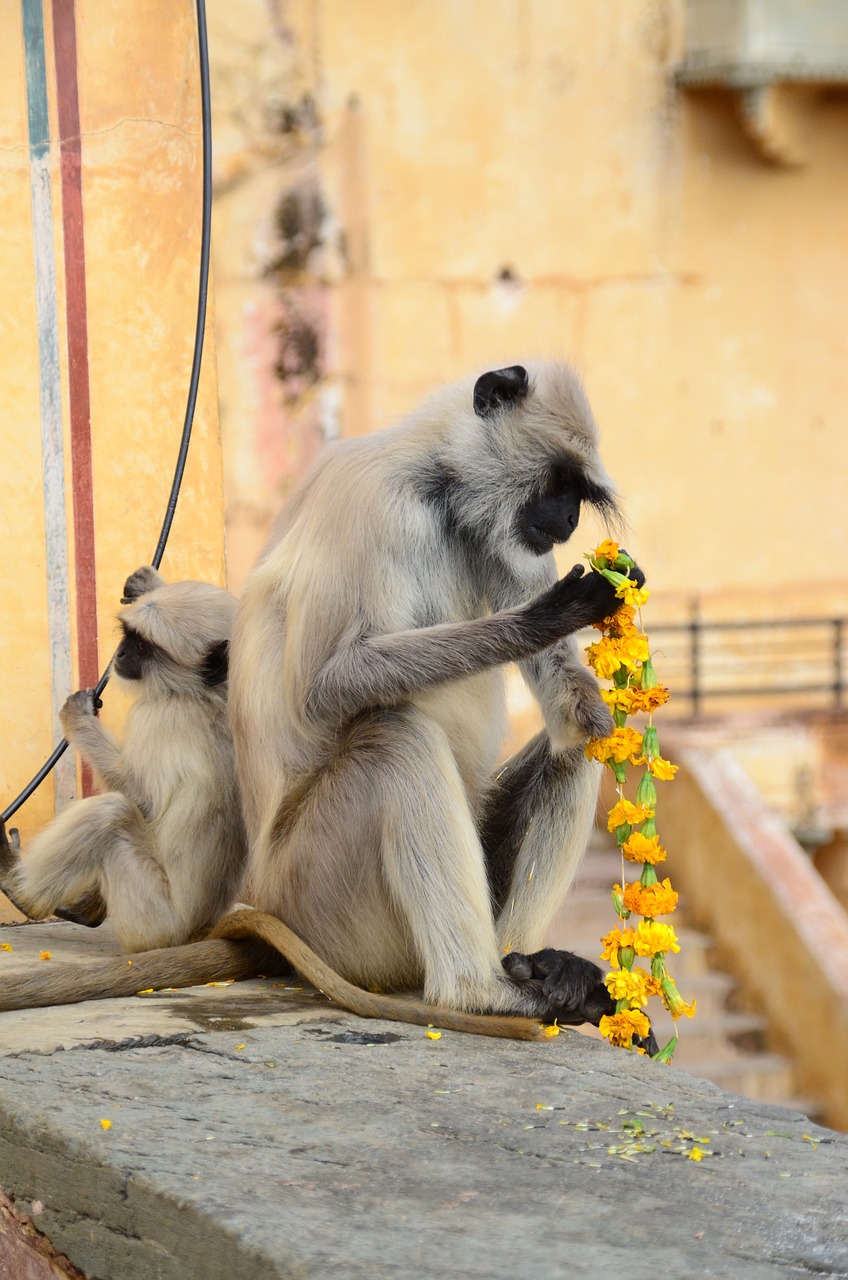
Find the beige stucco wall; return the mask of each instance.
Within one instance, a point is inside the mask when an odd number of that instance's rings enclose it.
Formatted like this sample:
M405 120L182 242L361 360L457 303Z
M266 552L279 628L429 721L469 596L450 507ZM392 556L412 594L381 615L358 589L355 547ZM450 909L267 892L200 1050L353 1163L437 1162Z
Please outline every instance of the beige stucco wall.
M239 580L281 495L325 432L359 433L385 424L445 378L535 353L565 355L581 368L601 425L607 459L627 502L628 543L646 565L658 594L737 591L740 605L791 587L802 608L844 605L846 525L844 421L848 376L845 300L848 295L848 97L838 92L794 96L788 108L809 162L793 169L768 164L743 135L729 94L678 90L672 77L684 44L681 0L329 0L294 0L276 7L243 0L211 19L217 122L230 165L253 172L242 197L223 181L215 259L220 280L238 257L239 291L219 300L230 541ZM306 396L290 396L272 371L287 305L317 297L321 377ZM325 207L320 240L296 273L263 275L275 254L274 213L284 195L309 183ZM280 76L270 89L258 73L255 92L295 108L309 92L316 103L316 127L280 135L260 115L245 125L226 80L240 59L262 67L275 57Z
M193 0L153 0L143 6L119 0L105 7L94 0L75 0L81 134L96 562L97 628L101 665L105 667L115 646L115 615L126 574L152 558L165 512L185 411L196 316L200 221L200 113ZM6 602L0 632L0 806L4 808L35 773L60 735L51 700L36 298L24 49L20 5L5 5L0 13L0 298L0 436L5 464L0 517L0 592ZM222 471L211 311L193 440L180 500L162 570L170 579L193 577L224 582ZM68 525L70 612L75 647L73 556L62 213L50 3L44 5L51 146L50 171L57 284L55 319L58 326ZM24 843L54 812L52 778L13 818ZM103 722L117 729L126 706L112 685L104 693Z

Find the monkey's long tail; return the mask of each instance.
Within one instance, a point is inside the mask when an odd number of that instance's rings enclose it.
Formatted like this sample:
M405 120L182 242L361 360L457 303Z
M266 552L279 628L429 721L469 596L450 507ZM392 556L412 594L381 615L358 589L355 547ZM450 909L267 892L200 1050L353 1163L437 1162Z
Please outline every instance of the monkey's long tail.
M251 909L241 909L221 919L207 939L182 946L153 950L88 964L76 964L8 982L0 992L0 1011L11 1011L132 995L151 989L191 986L206 982L276 975L294 969L337 1005L361 1016L510 1039L543 1040L551 1035L538 1020L518 1016L476 1014L429 1005L412 996L373 994L342 979L300 938L277 917Z
M336 1004L362 1017L383 1019L502 1038L540 1040L549 1038L550 1034L538 1020L520 1016L475 1014L428 1004L412 996L372 993L350 983L338 975L296 934L278 918L263 912L250 909L235 911L218 922L211 936L217 938L259 938L290 962L304 978Z

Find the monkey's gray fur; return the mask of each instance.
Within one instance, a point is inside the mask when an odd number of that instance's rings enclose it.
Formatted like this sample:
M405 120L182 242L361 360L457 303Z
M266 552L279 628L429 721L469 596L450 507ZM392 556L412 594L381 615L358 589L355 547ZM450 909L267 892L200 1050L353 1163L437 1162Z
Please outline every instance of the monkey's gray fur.
M451 1008L594 1020L612 1009L596 967L566 953L544 952L541 965L523 957L537 950L583 855L592 825L600 769L584 757L584 741L610 732L611 721L591 675L581 664L572 633L613 613L619 604L605 579L576 569L558 583L551 547L571 536L583 501L614 515L615 492L598 454L598 432L578 378L564 363L540 362L484 374L443 390L392 430L329 446L282 512L244 593L232 639L229 707L250 850L248 900L282 919L342 976L371 990L423 988L425 1000ZM506 721L502 664L517 661L544 714L545 731L494 775Z
M132 951L176 945L205 932L234 902L247 854L226 711L227 648L237 602L226 590L198 582L167 583L154 569L144 566L127 580L119 619L124 635L110 674L136 696L129 712L121 748L96 717L93 691L81 691L69 697L60 716L65 737L92 767L101 794L72 803L35 838L24 861L0 831L0 888L32 919L58 914L82 923L97 925L108 913L123 949Z

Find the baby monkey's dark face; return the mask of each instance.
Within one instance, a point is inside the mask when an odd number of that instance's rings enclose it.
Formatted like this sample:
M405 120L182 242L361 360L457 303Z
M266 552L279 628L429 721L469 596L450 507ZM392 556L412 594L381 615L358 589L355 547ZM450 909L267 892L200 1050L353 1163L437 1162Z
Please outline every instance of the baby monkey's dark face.
M125 624L123 638L116 652L113 662L113 667L116 674L124 679L131 680L138 680L143 678L153 657L153 646Z
M527 548L539 556L549 553L554 545L567 542L577 527L582 503L588 502L603 512L614 506L614 500L608 492L587 478L578 464L571 459L564 458L551 467L542 492L530 499L520 510L517 519L517 534Z

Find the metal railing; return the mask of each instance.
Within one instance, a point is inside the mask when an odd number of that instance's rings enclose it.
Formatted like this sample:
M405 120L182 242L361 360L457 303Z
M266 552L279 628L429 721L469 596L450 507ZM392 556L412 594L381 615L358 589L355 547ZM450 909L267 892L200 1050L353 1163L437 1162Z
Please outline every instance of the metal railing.
M671 689L681 713L683 699L692 718L702 716L706 703L759 703L764 700L806 709L845 709L848 686L847 617L824 616L772 619L704 620L698 601L693 601L688 621L650 624L649 635L660 681Z

